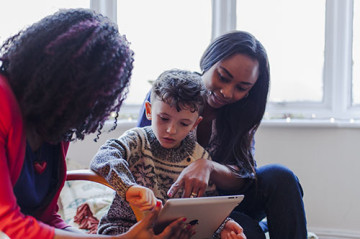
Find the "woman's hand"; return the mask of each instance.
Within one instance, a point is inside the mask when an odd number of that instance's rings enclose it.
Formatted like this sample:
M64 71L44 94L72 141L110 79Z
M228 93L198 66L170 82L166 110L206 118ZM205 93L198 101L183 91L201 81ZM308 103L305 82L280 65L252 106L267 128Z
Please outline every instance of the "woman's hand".
M152 190L148 188L138 185L134 185L129 188L126 192L126 199L129 203L130 205L140 209L142 211L152 210L155 207L157 200Z
M144 219L140 221L129 229L129 231L125 234L123 234L121 238L128 238L151 239L173 239L171 238L187 239L191 237L195 233L194 228L185 225L185 218L179 218L173 222L168 226L159 234L155 235L153 230L153 226L161 208L161 203L159 200L155 208L149 213L147 215Z
M203 196L206 189L208 185L211 172L213 168L212 161L203 158L195 161L186 167L181 173L174 184L170 188L167 193L169 197L173 197L177 193L179 189L184 188L182 197L188 197L192 196L195 197L199 197Z
M230 220L228 221L227 221L223 229L220 234L221 235L221 239L246 239L246 237L241 226L236 222L234 220Z

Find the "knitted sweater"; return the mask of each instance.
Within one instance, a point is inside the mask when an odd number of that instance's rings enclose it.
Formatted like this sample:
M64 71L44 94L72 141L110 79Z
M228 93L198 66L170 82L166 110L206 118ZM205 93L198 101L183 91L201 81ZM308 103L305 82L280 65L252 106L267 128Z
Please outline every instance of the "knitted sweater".
M135 216L129 205L125 200L125 195L128 188L135 184L141 185L152 189L156 197L164 202L168 199L167 191L176 180L183 169L196 160L201 158L210 159L208 152L197 143L193 135L188 135L182 142L180 147L172 149L166 149L161 146L150 126L142 128L134 128L127 131L117 139L108 140L99 150L91 162L91 169L105 178L115 189L117 193L108 212L104 215L100 221L98 229L98 233L103 234L117 234L125 232L136 222ZM213 196L217 195L214 184L209 186L206 192L206 196ZM183 191L179 191L174 197L181 197Z

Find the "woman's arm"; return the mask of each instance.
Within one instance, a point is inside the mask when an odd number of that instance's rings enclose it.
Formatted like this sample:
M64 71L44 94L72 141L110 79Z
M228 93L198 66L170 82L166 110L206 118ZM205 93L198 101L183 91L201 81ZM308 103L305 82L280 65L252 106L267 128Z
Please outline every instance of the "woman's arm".
M59 229L55 229L55 233L53 239L84 239L103 238L126 239L140 238L149 239L168 239L172 238L187 239L191 237L195 232L194 228L185 228L184 221L182 217L173 222L168 226L165 229L162 233L158 235L154 235L153 231L152 226L157 215L149 214L149 219L145 220L146 218L142 221L136 224L126 233L121 235L113 236L102 235L94 234L76 233L64 230ZM6 236L5 232L0 231L0 235ZM26 237L27 239L29 235L27 233Z
M10 180L9 162L7 160L6 154L4 148L4 144L0 143L0 231L1 231L11 238L52 238L53 234L53 228L38 221L33 217L22 214L18 205L17 206L16 198L13 191L13 186Z
M160 204L152 210L145 218L137 223L129 229L129 231L123 234L115 236L102 235L94 234L76 233L58 229L55 229L54 239L83 239L102 238L125 239L141 238L146 239L168 239L172 238L187 239L191 237L194 232L194 228L186 228L184 224L184 218L180 218L173 222L165 228L163 232L158 235L155 235L152 229L159 212L161 208L161 204Z
M146 115L145 114L145 102L151 102L150 97L151 93L151 89L147 94L143 103L140 110L139 115L137 122L137 127L142 127L149 126L151 125L151 121L147 119Z
M241 189L245 183L243 178L240 177L232 170L230 168L234 169L235 171L239 171L238 170L237 166L229 165L226 166L216 162L212 161L210 162L213 164L212 169L210 176L210 180L215 183L216 187L221 190L226 191L236 191Z
M16 100L5 78L0 73L0 230L10 238L52 238L54 229L38 221L33 217L24 215L20 210L20 208L17 203L13 188L18 178L22 168L25 151L25 135L23 129L23 125L20 110L16 102Z
M244 180L236 175L229 167L225 166L213 161L201 158L195 161L185 168L179 176L175 183L171 187L168 191L168 196L171 197L177 193L180 188L184 188L183 197L190 197L191 193L195 193L198 197L203 196L206 188L210 180L215 184L218 189L225 191L235 191L240 189L244 184Z

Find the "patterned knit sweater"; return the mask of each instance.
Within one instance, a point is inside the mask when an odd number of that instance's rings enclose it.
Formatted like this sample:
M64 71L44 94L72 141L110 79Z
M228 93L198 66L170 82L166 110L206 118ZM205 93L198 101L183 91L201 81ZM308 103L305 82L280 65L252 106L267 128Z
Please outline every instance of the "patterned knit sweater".
M131 186L135 184L141 185L152 189L156 197L164 202L168 199L167 191L176 180L183 169L196 160L201 158L210 159L208 152L197 143L194 136L190 134L184 139L178 148L170 149L166 149L161 146L150 126L142 128L134 128L127 131L117 139L108 140L99 150L91 162L91 169L102 176L114 187L117 192L108 212L101 218L98 229L98 234L118 234L126 232L130 227L136 223L136 218L130 206L125 200L126 191ZM210 184L205 193L207 197L217 195L214 184ZM183 191L179 191L174 197L181 197Z

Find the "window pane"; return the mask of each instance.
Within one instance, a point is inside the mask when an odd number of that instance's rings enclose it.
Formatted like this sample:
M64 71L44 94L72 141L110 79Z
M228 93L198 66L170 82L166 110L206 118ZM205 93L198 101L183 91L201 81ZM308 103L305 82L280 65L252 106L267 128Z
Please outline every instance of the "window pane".
M7 39L10 36L16 33L20 30L28 26L46 16L55 12L61 8L90 8L90 0L50 0L12 0L10 1L2 1L0 9L0 20L1 24L0 31L0 41L1 43Z
M353 29L353 80L353 85L352 90L353 100L353 104L359 105L360 103L360 2L358 0L354 1L354 8Z
M199 71L199 62L202 54L209 43L211 38L211 1L207 0L156 0L148 1L126 0L117 0L118 10L118 22L120 33L125 34L131 43L131 47L135 53L135 57L134 68L128 96L125 102L128 104L141 104L145 97L151 86L147 81L156 79L163 71L173 68L179 68L194 71Z
M271 72L271 80L270 101L275 102L307 101L320 102L323 100L323 79L325 24L325 0L254 0L250 1L244 0L237 0L237 29L247 31L255 35L263 44L267 51L269 57Z

